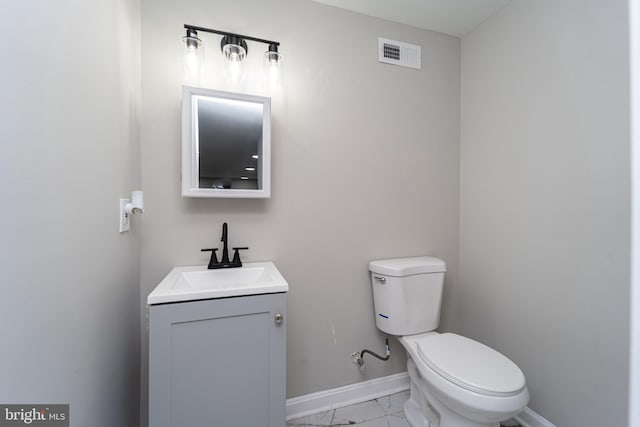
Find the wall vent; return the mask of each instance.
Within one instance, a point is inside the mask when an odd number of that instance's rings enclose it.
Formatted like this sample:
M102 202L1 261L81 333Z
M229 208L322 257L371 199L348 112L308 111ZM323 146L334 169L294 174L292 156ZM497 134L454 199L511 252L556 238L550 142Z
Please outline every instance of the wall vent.
M392 40L379 37L379 62L402 66L418 69L421 69L421 46Z

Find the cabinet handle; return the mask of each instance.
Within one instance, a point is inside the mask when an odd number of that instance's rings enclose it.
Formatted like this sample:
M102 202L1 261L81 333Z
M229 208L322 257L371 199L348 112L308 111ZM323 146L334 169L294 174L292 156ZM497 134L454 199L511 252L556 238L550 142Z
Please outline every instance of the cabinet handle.
M281 324L283 320L283 315L279 313L275 315L275 323L277 324Z

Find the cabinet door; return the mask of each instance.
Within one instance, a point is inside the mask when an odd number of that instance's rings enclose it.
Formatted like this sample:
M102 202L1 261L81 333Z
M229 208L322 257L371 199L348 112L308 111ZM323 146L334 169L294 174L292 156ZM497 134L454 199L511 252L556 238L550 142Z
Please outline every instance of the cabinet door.
M285 321L277 322L276 315L280 314L286 319L286 293L157 305L149 307L149 413L150 427L283 427L285 423L285 378L286 334Z

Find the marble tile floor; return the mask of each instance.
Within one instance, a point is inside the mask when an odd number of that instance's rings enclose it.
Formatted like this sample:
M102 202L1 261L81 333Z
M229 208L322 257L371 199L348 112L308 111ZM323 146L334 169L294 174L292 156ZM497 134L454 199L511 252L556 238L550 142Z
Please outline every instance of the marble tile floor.
M403 392L391 395L349 406L322 412L305 417L287 421L287 427L326 427L347 426L370 427L411 427L404 416L403 409L404 402L409 398L409 391ZM501 426L516 427L521 425L513 420L509 420L501 424Z
M350 426L355 425L359 427L411 427L404 417L403 408L403 404L409 397L409 391L403 392L345 407L331 410L308 416L303 418L294 419L287 421L287 427L301 427Z

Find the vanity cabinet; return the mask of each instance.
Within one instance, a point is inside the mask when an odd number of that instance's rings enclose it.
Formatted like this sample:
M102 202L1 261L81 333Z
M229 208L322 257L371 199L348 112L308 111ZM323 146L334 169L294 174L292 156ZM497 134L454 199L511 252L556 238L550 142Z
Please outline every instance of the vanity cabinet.
M266 294L150 305L148 309L149 323L149 427L281 427L285 426L286 348L286 293Z

